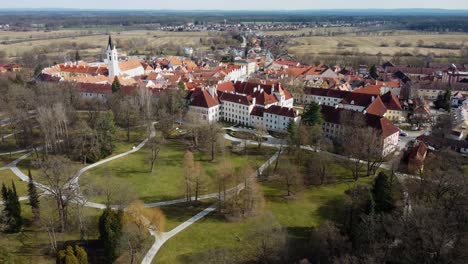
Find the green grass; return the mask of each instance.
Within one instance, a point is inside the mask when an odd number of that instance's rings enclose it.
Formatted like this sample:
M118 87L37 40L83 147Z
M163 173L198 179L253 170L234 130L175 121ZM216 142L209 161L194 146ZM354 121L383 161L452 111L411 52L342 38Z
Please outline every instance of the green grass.
M12 181L15 185L17 192L18 196L25 196L28 194L27 189L27 183L23 182L10 170L1 170L0 173L0 185L4 184L9 187L11 187L12 183Z
M165 230L166 232L171 230L184 222L213 204L215 201L213 198L208 200L200 201L196 204L189 206L185 204L177 204L168 206L164 206L160 207L166 218Z
M87 186L100 186L105 187L110 179L117 184L121 184L128 187L130 191L136 192L139 198L145 202L153 202L176 199L183 197L184 193L183 184L183 156L186 150L186 145L182 142L178 140L168 140L162 148L158 158L156 161L154 170L151 174L148 160L149 154L149 149L145 147L141 150L137 152L117 160L112 161L87 172L80 179L80 184L86 189ZM213 180L223 163L222 160L227 159L232 162L233 166L237 169L249 164L255 169L268 159L274 150L267 148L262 148L261 151L254 149L249 149L246 155L238 154L227 151L225 157L216 157L215 162L210 162L204 153L194 152L195 160L200 161L208 177L206 192L214 192L216 188ZM104 196L98 193L97 195L90 197L92 201L105 202ZM106 174L112 176L107 178Z
M223 247L240 250L245 244L244 239L249 229L253 228L258 223L256 218L251 218L244 221L228 223L224 219L219 217L215 214L211 214L203 218L172 238L163 246L158 254L153 261L154 264L158 264L169 263L173 264L184 263L203 263L202 255L212 249Z
M284 188L273 182L262 182L261 186L266 200L264 212L271 212L288 232L288 236L290 248L299 252L306 252L311 229L319 225L328 219L333 219L336 215L336 206L345 199L345 191L355 184L368 184L372 181L372 177L361 178L356 182L351 178L349 172L335 161L331 169L331 173L336 181L335 183L308 187L299 192L292 198L285 198ZM229 248L236 252L242 251L245 246L245 241L248 230L258 225L258 216L238 222L228 222L215 214L210 214L174 237L163 246L153 262L154 263L203 263L204 254L211 249L220 248ZM284 156L279 165L291 162L292 157ZM308 152L303 155L314 155ZM185 217L189 217L188 213Z

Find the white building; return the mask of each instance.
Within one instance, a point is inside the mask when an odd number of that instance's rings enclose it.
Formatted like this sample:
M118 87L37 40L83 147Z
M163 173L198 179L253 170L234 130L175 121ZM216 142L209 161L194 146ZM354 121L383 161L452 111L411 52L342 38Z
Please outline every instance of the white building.
M189 112L200 117L201 120L214 121L223 120L249 127L264 127L271 131L286 131L290 122L299 122L300 118L298 114L292 107L293 99L290 93L278 85L260 85L251 83L235 82L237 83L228 82L217 85L217 96L212 88L195 89L189 97Z

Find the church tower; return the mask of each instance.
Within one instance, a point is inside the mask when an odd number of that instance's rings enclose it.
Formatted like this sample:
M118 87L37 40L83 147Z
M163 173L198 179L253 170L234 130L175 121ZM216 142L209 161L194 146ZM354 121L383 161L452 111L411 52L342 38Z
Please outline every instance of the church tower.
M106 56L107 54L106 62L108 66L108 68L109 76L112 77L120 75L120 70L119 66L117 49L116 48L112 41L111 35L109 35L108 45L107 47Z

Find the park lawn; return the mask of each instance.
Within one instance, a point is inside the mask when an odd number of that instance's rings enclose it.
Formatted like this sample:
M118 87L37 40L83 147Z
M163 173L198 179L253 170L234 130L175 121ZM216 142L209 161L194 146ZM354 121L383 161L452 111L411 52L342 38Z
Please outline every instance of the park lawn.
M345 191L355 184L371 184L373 177L361 178L356 182L349 176L349 172L337 163L334 163L331 172L336 180L336 183L308 187L297 193L294 198L285 198L285 189L275 183L265 182L260 183L266 199L264 212L273 214L279 222L288 232L290 248L299 252L306 251L312 228L318 226L326 220L335 217L335 206L345 199ZM171 239L163 246L153 262L154 263L203 263L203 254L213 248L230 248L240 252L245 246L245 242L238 242L244 240L250 227L255 228L257 216L238 222L228 222L214 213L209 215L195 223ZM289 162L290 157L286 156L280 163Z
M137 146L146 139L147 135L147 132L146 127L139 127L137 128L132 128L130 132L130 141L127 141L127 132L125 129L117 128L116 133L116 138L115 147L113 153L109 157L113 156L132 150L132 148Z
M7 165L19 158L26 153L18 153L20 154L6 155L0 156L0 167L2 167Z
M219 248L228 248L241 250L245 244L245 239L247 232L259 224L256 217L237 222L228 222L214 213L211 213L198 221L172 238L163 245L161 249L152 262L154 264L205 263L203 256L207 251Z
M27 187L27 183L22 181L10 170L0 170L0 185L4 184L8 187L11 187L12 183L12 181L15 185L17 192L17 194L19 197L28 195Z
M100 186L105 188L110 180L115 184L121 184L128 187L129 192L134 191L143 202L155 202L181 198L184 196L183 179L183 157L187 146L182 142L178 140L168 140L161 149L158 159L156 160L154 169L152 173L150 172L149 155L149 149L145 147L139 151L97 167L87 172L80 177L80 184L84 189L88 186ZM266 161L273 150L268 148L263 148L259 151L255 149L249 149L248 155L232 153L226 150L227 153L225 157L221 158L217 156L214 162L209 161L206 155L198 152L194 153L195 160L201 162L208 179L205 193L215 192L216 188L213 180L216 176L216 174L223 166L223 159L229 160L237 170L248 164L255 169ZM97 195L91 195L90 200L97 202L105 202L104 196L98 193Z
M184 203L166 206L158 207L164 214L166 219L164 231L167 232L171 230L189 219L205 209L217 201L214 199L207 199L209 200L200 201L190 206Z

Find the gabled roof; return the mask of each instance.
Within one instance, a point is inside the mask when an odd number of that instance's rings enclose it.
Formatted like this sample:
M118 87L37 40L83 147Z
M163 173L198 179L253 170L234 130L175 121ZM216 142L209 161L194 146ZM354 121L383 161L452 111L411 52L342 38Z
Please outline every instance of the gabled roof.
M252 103L252 98L249 96L242 95L231 93L218 92L218 97L220 101L226 101L235 103L240 104L247 105L251 105Z
M213 97L206 89L202 89L198 88L194 89L191 95L190 101L190 105L193 106L206 108L210 108L219 105L219 101L216 93L215 92Z
M304 93L307 95L311 95L322 96L338 98L344 98L350 94L350 92L349 91L345 91L333 89L314 88L310 87L306 87L305 89L304 87Z
M352 92L354 93L358 93L369 94L377 96L380 95L380 90L382 86L378 85L367 85L367 86L353 90Z
M225 83L221 83L217 85L217 90L221 92L235 92L234 84L231 82L223 82Z
M356 93L350 93L339 103L344 104L351 105L355 105L365 107L369 106L373 101L374 99L375 101L376 96L368 94Z
M263 117L264 111L265 109L262 107L258 106L254 106L252 111L251 111L250 115L258 116L259 117Z
M381 116L383 117L387 110L384 104L380 98L379 96L366 108L366 112L370 114Z
M397 111L401 111L403 110L399 100L398 99L398 98L389 91L385 94L381 96L382 101L387 109Z

